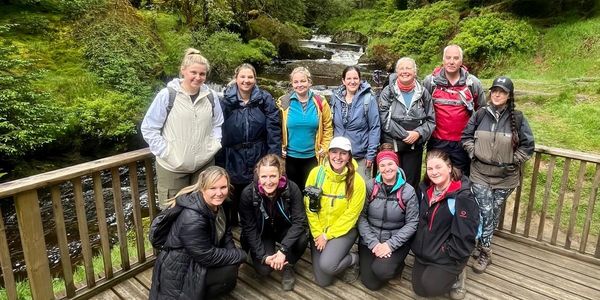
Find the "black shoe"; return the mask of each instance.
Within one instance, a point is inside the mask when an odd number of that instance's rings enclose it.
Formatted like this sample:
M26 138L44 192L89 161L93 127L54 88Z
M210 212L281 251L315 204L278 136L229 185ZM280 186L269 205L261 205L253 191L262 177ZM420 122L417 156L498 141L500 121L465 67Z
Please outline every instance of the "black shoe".
M288 265L284 267L282 277L281 283L282 285L282 289L285 291L290 291L294 289L296 279L295 277L295 273L293 267L293 266Z
M352 283L358 279L360 271L359 267L359 263L358 254L356 253L351 253L355 262L354 264L349 267L348 268L345 272L342 278L342 280L346 283Z

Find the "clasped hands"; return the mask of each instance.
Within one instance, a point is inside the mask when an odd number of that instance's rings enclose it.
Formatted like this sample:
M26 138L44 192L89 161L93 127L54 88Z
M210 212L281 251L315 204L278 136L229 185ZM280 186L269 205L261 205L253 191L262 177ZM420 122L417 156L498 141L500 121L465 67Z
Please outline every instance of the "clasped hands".
M387 242L382 242L384 243L378 243L372 250L372 252L376 257L381 258L387 258L391 257L392 251Z
M265 262L265 264L271 267L272 269L277 270L282 270L284 266L288 264L287 260L286 259L286 255L281 252L279 250L274 254L266 257Z

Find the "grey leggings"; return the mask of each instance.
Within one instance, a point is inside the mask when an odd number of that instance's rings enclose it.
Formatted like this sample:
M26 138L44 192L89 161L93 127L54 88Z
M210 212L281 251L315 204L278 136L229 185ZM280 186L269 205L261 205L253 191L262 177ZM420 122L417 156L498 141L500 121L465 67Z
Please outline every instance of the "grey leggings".
M334 280L334 276L344 271L352 265L352 258L350 254L350 251L358 236L358 232L356 228L352 228L349 232L342 236L327 241L325 247L321 252L317 250L314 244L314 241L311 241L311 250L313 270L316 282L319 286L324 287L332 284Z

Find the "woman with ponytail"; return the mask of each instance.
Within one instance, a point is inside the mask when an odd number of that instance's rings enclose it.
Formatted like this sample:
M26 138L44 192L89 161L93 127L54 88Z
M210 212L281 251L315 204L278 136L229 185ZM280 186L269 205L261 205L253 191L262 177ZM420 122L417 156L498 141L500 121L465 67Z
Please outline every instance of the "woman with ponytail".
M495 79L490 90L490 100L487 106L481 108L470 118L469 122L462 135L462 145L471 158L471 171L470 178L473 183L473 192L480 209L481 217L482 233L478 240L477 251L473 252L477 257L477 261L473 266L473 270L477 273L483 273L491 262L491 242L494 230L498 224L501 213L502 204L516 187L520 184L519 180L522 164L532 156L534 149L534 138L530 127L522 112L515 110L514 89L513 82L507 77L502 76Z

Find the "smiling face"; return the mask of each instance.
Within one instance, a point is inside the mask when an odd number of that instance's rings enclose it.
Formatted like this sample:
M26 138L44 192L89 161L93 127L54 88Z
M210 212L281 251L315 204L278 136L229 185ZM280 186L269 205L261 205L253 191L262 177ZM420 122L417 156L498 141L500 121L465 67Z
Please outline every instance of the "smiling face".
M427 165L426 169L427 175L433 184L438 187L444 187L448 185L451 179L451 167L445 162L439 158L435 157L427 160Z
M360 83L360 77L357 71L355 70L350 70L346 72L345 76L342 80L343 85L345 86L347 91L351 94L355 94L357 91L359 87Z
M203 190L201 192L204 200L212 210L216 211L217 207L221 205L226 199L228 195L229 190L228 181L225 176L220 176L214 183Z
M497 107L501 107L505 105L507 102L509 97L509 93L504 90L500 87L493 87L490 93L491 95L491 101L493 105Z
M445 50L443 58L443 66L447 74L453 74L458 73L463 62L461 53L459 48L455 46L450 46Z
M398 166L393 160L389 159L385 159L381 161L380 161L378 165L378 170L381 175L384 182L384 183L388 184L392 184L396 182L398 170Z
M405 60L399 62L396 68L396 72L398 76L398 80L401 84L405 85L409 85L413 83L415 79L416 75L416 71L414 66L412 62Z
M297 72L292 75L291 80L292 86L294 90L298 95L302 97L306 96L311 85L311 83L308 77L304 73L300 72Z
M335 148L329 150L328 154L329 160L329 162L334 172L339 173L341 173L351 158L350 152L341 149Z
M194 63L186 67L181 67L181 72L183 79L182 86L189 92L196 93L202 85L206 81L207 75L207 66L203 64Z
M247 94L251 93L251 92L254 87L256 83L256 80L254 72L251 69L247 68L244 68L240 69L236 76L236 82L238 89L241 93L245 93Z
M279 181L281 176L280 171L277 167L273 166L260 166L258 170L258 179L259 183L262 187L267 195L273 195L278 187Z

